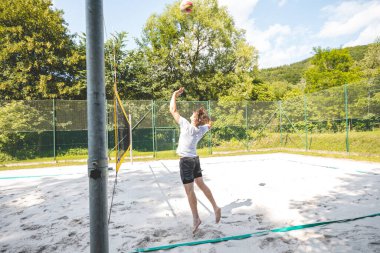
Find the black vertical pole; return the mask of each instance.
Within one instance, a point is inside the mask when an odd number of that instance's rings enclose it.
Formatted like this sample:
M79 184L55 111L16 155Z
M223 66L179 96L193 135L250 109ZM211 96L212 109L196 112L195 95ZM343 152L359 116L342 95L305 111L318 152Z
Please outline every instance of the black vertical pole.
M88 131L88 163L89 185L90 232L90 253L108 253L109 249L108 237L107 202L107 186L108 168L106 136L106 109L104 63L104 45L103 22L103 4L102 0L86 0L86 52L87 74L87 109Z

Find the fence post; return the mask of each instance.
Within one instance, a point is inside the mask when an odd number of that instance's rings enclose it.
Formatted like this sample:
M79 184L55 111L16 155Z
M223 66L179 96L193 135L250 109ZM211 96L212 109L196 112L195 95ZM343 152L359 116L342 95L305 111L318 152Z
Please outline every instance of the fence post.
M346 127L346 152L348 153L350 152L349 143L349 130L348 113L348 95L347 84L345 84L344 87L345 106L345 111Z
M247 141L246 147L248 153L249 151L249 135L248 131L249 133L248 117L248 101L246 101L245 112L246 133L246 139L247 137L246 143Z
M209 144L208 142L209 148L209 154L212 155L212 127L209 132ZM208 109L210 120L211 118L211 102L212 101L208 100Z
M130 139L130 161L132 166L133 164L133 142L132 123L132 119L131 110L129 110L129 116L128 114L129 119L129 123L130 125L129 129Z
M279 114L280 118L280 140L281 148L283 144L282 139L282 102L281 100L277 103L279 103L279 108L280 116Z
M153 150L153 158L156 158L156 150L155 139L156 141L155 132L155 102L156 101L152 100L152 140L153 144L152 142Z
M55 100L53 97L53 105L52 103L53 109L52 113L53 117L52 119L53 133L53 159L56 163L57 162L56 159L56 111Z
M176 128L173 128L172 140L173 148L173 152L175 155L176 151L176 144L175 146L176 138Z
M308 117L307 112L307 97L308 96L304 95L304 110L305 126L305 151L309 150L308 149L308 126L307 115Z

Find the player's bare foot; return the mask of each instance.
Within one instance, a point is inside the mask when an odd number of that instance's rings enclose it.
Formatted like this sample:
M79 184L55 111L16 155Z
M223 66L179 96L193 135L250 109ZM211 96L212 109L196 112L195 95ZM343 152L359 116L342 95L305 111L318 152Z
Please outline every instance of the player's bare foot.
M218 207L215 211L215 219L216 223L220 223L219 222L221 218L221 208Z
M195 232L196 232L198 228L201 223L201 221L198 217L198 219L194 220L193 227L193 234L195 234Z

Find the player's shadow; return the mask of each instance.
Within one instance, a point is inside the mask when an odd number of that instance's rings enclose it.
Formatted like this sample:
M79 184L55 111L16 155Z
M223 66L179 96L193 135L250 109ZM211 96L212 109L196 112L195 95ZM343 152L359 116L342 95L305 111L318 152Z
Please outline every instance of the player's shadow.
M252 204L252 200L250 199L238 199L223 207L222 208L222 213L231 213L233 209L238 208L244 206L251 206Z

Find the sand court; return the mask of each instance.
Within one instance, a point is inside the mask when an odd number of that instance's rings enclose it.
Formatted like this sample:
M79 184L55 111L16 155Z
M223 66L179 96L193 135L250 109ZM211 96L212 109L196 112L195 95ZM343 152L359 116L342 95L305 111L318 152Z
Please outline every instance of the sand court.
M287 228L299 225L351 219L380 213L380 164L337 159L278 153L272 154L201 158L204 180L211 189L218 204L222 209L222 220L216 225L212 207L200 190L196 188L201 224L197 233L192 236L192 217L179 174L178 160L160 160L123 165L118 175L109 227L109 242L110 252L136 252L167 245L185 244L165 251L170 252L340 252L380 252L380 216L370 217L281 232L269 232L278 228ZM69 167L11 171L0 171L0 252L89 252L89 218L87 165ZM116 171L109 171L109 209ZM238 240L227 238L247 234L255 234L249 238ZM224 242L210 243L206 241L225 237ZM191 246L191 242L203 242L198 245Z

